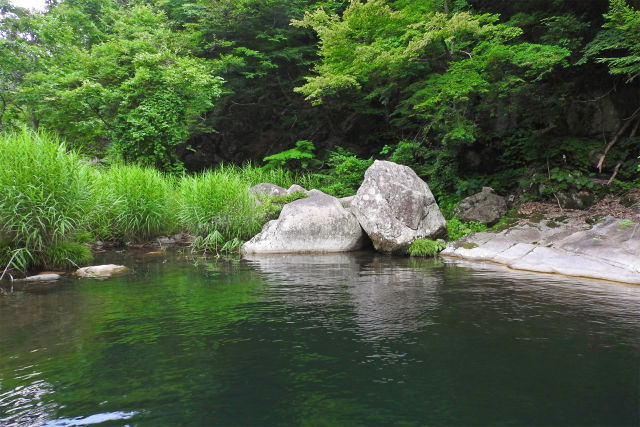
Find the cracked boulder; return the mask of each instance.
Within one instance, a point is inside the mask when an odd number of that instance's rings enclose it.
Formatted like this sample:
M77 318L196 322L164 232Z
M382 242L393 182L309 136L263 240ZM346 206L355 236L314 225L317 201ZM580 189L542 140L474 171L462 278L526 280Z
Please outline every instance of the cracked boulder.
M398 254L405 254L413 241L423 238L433 239L446 236L446 221L440 211L433 195L428 186L411 168L387 161L376 160L366 171L364 180L351 204L351 208L365 231L373 243L375 249L383 253Z

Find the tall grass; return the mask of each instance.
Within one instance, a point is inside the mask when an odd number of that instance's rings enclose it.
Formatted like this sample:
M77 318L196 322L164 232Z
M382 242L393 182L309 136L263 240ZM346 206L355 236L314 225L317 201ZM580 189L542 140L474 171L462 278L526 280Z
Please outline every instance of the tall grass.
M87 181L90 167L74 151L67 151L63 142L51 135L42 132L36 133L24 129L17 132L0 134L0 237L4 242L4 254L21 251L20 258L27 264L49 264L46 249L55 244L60 244L72 234L81 224L91 204L92 190Z
M234 168L248 184L250 187L262 183L269 183L280 186L284 188L288 188L293 184L298 184L308 190L315 188L319 188L322 184L321 176L308 173L298 173L281 167L265 168L255 167L249 163L239 168Z
M229 241L235 239L245 240L257 233L261 229L260 213L255 200L249 193L249 184L246 178L237 167L230 166L221 166L216 169L191 176L184 176L178 184L177 197L179 206L178 215L184 228L190 232L202 236L206 236L215 233L219 233L224 241Z
M177 220L173 206L173 189L172 180L156 169L134 165L115 164L106 169L94 173L96 193L96 203L91 222L91 230L98 239L111 240L123 242L140 241L177 230Z
M15 268L26 269L33 266L71 266L91 260L91 254L86 245L88 231L93 238L121 242L142 241L182 229L197 235L206 248L218 250L232 250L259 231L275 206L271 200L258 201L247 191L251 186L265 181L287 188L295 183L310 189L316 187L312 174L299 175L282 168L263 169L250 166L220 166L216 169L192 176L168 176L152 168L133 165L115 164L104 170L91 166L75 152L66 150L64 143L52 135L23 130L15 133L0 134L0 264L12 263Z

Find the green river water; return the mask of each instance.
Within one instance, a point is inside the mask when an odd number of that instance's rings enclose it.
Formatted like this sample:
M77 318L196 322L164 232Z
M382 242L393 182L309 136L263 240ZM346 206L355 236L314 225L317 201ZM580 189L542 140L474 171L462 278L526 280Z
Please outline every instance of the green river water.
M69 278L53 284L15 285L13 294L0 298L0 426L46 425L156 426L261 425L345 426L354 425L640 425L640 286L513 272L493 267L430 259L393 258L366 253L355 254L257 257L232 261L194 259L175 253L153 256L142 252L105 253L97 262L126 264L134 269L133 274L104 280Z

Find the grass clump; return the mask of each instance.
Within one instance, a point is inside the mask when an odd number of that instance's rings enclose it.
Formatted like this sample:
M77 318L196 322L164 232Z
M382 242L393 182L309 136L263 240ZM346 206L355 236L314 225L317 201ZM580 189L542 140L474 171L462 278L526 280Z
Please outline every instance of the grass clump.
M465 235L472 233L483 231L487 230L487 226L482 223L477 221L463 222L458 218L455 217L447 221L447 225L448 237L450 241L458 240Z
M259 218L256 200L249 192L248 182L238 172L237 168L221 166L219 168L191 176L185 176L179 181L177 190L178 210L178 216L181 224L186 230L199 236L208 236L214 232L219 233L225 243L234 239L245 240L258 232L262 225Z
M7 249L11 255L20 252L14 259L13 266L22 269L37 265L49 265L47 249L64 241L67 237L80 227L90 208L92 196L92 188L88 180L90 167L76 152L66 150L65 144L55 137L42 132L36 133L24 129L14 133L5 133L0 135L0 186L0 234L5 242L3 260L7 255Z
M90 262L93 258L91 251L88 247L83 244L75 242L65 242L56 243L48 247L46 251L47 261L49 265L63 267L77 267L82 264Z
M110 168L95 173L96 189L96 206L92 220L92 226L95 236L100 239L124 242L145 240L175 230L177 225L172 204L173 187L170 179L156 169L134 165L113 164Z
M429 239L418 239L412 243L408 250L409 256L420 256L425 257L430 256L434 257L446 247L446 242L442 239L433 240Z

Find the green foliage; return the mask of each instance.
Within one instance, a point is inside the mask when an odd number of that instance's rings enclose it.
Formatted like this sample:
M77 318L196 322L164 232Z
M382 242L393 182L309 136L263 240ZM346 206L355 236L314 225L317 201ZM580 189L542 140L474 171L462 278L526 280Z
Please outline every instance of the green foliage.
M366 171L373 163L373 158L365 159L360 159L352 152L341 147L336 147L335 151L330 151L326 162L330 169L327 172L324 179L329 183L321 188L322 190L337 197L345 197L354 195L364 179L364 175Z
M266 157L262 160L267 163L263 168L270 169L287 167L297 169L307 169L312 166L317 166L320 162L316 159L314 154L315 146L311 141L305 140L300 140L296 142L295 147Z
M179 206L178 215L180 222L186 230L200 236L207 236L213 233L219 233L224 242L235 239L245 240L257 233L262 227L255 198L248 193L249 186L234 167L219 166L219 168L201 173L193 176L183 176L178 183L177 198Z
M472 233L479 232L487 230L487 228L482 222L472 221L465 223L458 218L455 217L447 221L448 241L454 241L459 239L465 235Z
M124 242L145 240L177 229L174 211L171 205L172 189L171 181L164 175L156 169L134 165L115 164L105 170L97 171L94 176L96 189L96 206L91 219L91 228L97 238L105 240L112 240Z
M434 2L422 1L408 4L377 0L363 2L351 2L342 16L328 14L322 9L306 14L302 20L294 21L295 25L314 28L321 40L320 51L322 62L315 67L316 75L307 78L307 83L296 90L315 103L345 93L389 106L393 117L391 123L400 127L417 129L422 136L433 135L445 145L463 145L472 143L477 139L478 129L469 107L478 102L492 103L512 92L523 90L530 83L537 81L563 62L570 52L560 47L516 41L523 31L519 28L497 23L498 16L461 11L451 14L442 12Z
M64 242L55 243L46 249L46 265L62 267L77 267L83 264L90 262L93 258L91 251L88 247L80 243L64 241Z
M259 198L261 204L257 210L257 217L259 218L259 222L263 224L271 220L278 218L285 204L287 204L299 199L308 197L307 194L301 191L297 191L289 194L276 196L264 196Z
M23 264L44 264L47 259L46 254L47 248L62 242L81 226L91 204L92 188L88 181L89 167L76 153L67 151L64 144L56 138L46 133L34 133L24 129L16 133L0 134L0 189L0 236L10 241L10 251L23 250L30 255L21 257Z
M539 174L535 177L534 182L542 185L542 195L549 196L560 191L578 190L587 189L593 189L595 186L593 179L584 175L579 171L575 170L571 171L559 168L554 168L550 170L549 175Z
M640 38L640 11L635 9L624 0L610 0L608 13L604 15L606 19L603 29L591 42L586 48L582 63L591 57L598 56L597 61L608 65L611 74L620 74L626 77L627 82L631 82L640 75L640 46L637 42ZM599 55L616 53L618 56L599 57ZM621 51L624 55L620 56Z
M433 240L427 239L416 239L411 245L408 250L409 256L423 256L421 257L431 256L436 257L438 253L445 249L447 243L442 239Z

